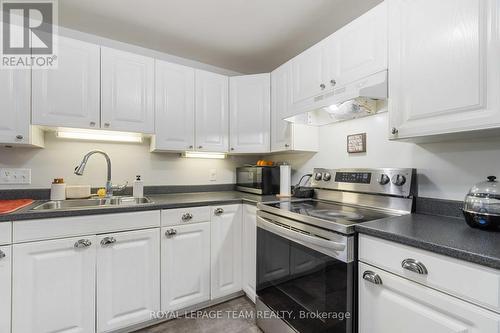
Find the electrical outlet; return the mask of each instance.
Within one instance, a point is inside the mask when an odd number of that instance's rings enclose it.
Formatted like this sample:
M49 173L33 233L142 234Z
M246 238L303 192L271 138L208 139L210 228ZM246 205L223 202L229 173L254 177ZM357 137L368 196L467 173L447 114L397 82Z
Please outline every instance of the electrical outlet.
M216 181L217 179L217 173L216 169L210 169L209 172L209 181Z
M0 184L31 184L31 169L9 168L0 168Z

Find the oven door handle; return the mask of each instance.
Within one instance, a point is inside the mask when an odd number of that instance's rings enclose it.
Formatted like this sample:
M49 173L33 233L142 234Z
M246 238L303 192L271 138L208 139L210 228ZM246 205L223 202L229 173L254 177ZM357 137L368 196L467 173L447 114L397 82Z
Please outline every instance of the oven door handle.
M346 245L341 243L336 242L313 236L308 235L286 228L280 226L265 218L258 216L259 226L266 230L289 239L295 240L314 245L326 249L336 251L343 251L346 249Z

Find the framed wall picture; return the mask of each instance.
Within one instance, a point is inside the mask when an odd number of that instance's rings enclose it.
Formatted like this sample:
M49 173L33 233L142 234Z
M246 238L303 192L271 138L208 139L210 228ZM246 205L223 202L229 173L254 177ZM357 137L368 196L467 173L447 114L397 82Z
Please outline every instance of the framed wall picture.
M347 137L347 152L350 153L361 153L366 152L366 133L359 133L361 134L357 134L349 135Z

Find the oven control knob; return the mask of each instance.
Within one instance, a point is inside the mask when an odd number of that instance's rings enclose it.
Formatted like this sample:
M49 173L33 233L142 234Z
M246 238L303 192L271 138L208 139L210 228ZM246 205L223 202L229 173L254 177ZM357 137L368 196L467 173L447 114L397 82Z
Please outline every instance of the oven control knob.
M324 174L323 172L322 179L325 181L330 181L331 179L331 174L327 172L325 172Z
M385 185L389 183L390 181L390 180L389 176L385 174L381 174L378 178L377 181L380 185Z
M406 182L406 177L404 175L398 174L392 177L392 183L397 186L401 186L405 184Z
M320 181L322 178L322 174L323 173L317 172L314 177L316 181Z

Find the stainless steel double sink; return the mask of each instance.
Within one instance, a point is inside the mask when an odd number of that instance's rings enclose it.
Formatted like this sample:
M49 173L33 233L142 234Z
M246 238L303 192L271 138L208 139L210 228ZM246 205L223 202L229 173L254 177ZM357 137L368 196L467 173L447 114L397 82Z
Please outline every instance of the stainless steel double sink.
M36 211L53 210L73 210L77 209L102 208L110 207L123 206L145 205L154 203L148 198L144 197L140 198L120 196L105 198L77 199L75 200L53 201L49 201L34 207L30 210Z

